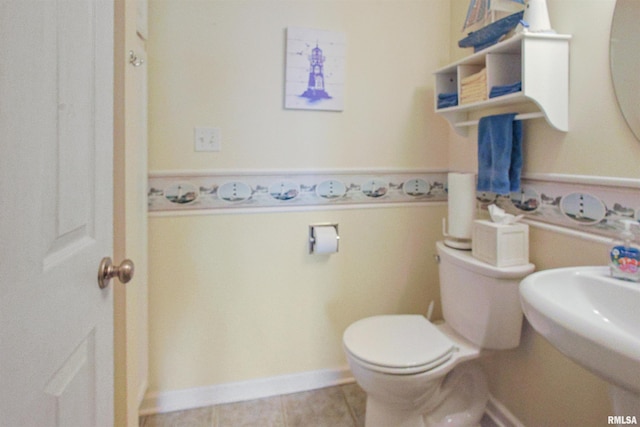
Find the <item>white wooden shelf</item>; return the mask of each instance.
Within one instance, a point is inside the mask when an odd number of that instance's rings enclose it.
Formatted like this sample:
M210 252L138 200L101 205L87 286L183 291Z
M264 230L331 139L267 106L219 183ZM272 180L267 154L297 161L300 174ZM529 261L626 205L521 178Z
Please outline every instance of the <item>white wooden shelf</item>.
M467 136L468 126L477 124L477 121L468 121L469 112L497 107L514 106L531 101L537 106L539 113L520 115L519 119L526 119L544 117L551 127L561 131L568 131L569 68L569 47L570 35L527 33L519 33L511 38L469 56L440 69L435 72L435 111L447 119L458 133ZM487 81L487 98L492 87L522 82L522 91L481 101L438 109L438 93L457 93L460 102L461 84L462 79L479 71L486 67Z

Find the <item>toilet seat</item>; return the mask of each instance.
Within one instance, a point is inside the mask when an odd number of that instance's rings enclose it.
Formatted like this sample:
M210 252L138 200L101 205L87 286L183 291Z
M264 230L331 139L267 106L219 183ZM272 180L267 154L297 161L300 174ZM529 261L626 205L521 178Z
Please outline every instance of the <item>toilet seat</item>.
M345 349L365 367L379 372L393 374L414 374L428 371L444 364L452 357L457 346L434 325L421 315L384 315L362 319L349 326L345 331L343 338Z

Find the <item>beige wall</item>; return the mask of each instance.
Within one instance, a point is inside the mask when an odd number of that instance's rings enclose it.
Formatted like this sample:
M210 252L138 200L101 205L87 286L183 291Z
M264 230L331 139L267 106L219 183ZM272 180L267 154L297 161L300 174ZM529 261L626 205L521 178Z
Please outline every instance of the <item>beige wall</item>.
M448 61L448 34L449 6L447 0L347 1L254 0L244 1L204 0L200 1L152 0L150 4L150 170L177 169L300 168L304 169L370 167L403 168L446 167L447 157L446 141L448 128L433 112L433 71ZM315 112L283 109L284 56L287 25L345 32L347 40L345 111L341 112ZM222 131L222 152L205 154L193 152L193 127L200 125L219 126Z
M151 313L151 387L158 390L172 390L346 366L341 345L342 332L353 321L369 315L384 313L426 313L428 302L439 299L434 243L439 236L437 224L446 211L446 206L285 213L151 218L150 236L153 258L167 261L152 268L150 301ZM307 224L334 220L340 224L340 252L333 255L308 255Z
M197 169L447 168L476 171L475 138L460 138L450 131L445 121L432 113L433 71L468 52L455 48L468 0L378 1L150 1L150 170ZM438 298L437 271L431 257L445 210L444 206L181 217L150 218L150 385L152 391L172 390L345 365L340 344L342 329L353 320L373 313L424 312L430 299ZM555 173L640 178L640 144L626 127L615 102L608 67L608 33L615 0L548 0L552 24L558 32L571 34L570 132L553 131L541 120L527 122L525 129L525 173ZM483 362L491 378L491 392L527 425L602 426L611 412L603 382L563 357L526 325L520 349L492 355ZM341 113L291 111L282 109L285 28L289 25L343 31L348 42L346 110ZM533 228L531 232L531 257L540 269L569 265L604 263L605 246ZM343 239L340 253L325 259L306 254L306 226L318 221L338 221ZM193 153L192 131L195 125L220 125L223 133L222 153Z
M360 168L447 169L448 125L433 113L433 71L448 62L449 8L448 0L354 1L167 1L151 0L150 5L149 76L150 170L343 169ZM433 256L446 206L445 205L322 211L158 217L150 218L150 391L166 391L347 366L341 347L341 334L348 324L368 314L402 312L425 313L430 300L438 300L437 270ZM318 112L283 109L284 56L287 25L345 32L347 41L346 105L344 112ZM341 238L340 254L314 257L307 253L308 224L320 222L339 222ZM193 126L215 125L222 129L222 152L216 153L193 152Z

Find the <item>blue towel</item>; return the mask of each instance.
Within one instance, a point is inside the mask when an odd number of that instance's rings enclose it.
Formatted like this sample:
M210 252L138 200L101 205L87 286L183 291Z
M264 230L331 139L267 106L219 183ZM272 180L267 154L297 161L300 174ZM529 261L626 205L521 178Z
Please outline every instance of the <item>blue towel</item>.
M455 106L459 105L458 104L458 96L456 92L452 93L442 93L438 95L438 108L445 108Z
M512 84L499 86L493 86L490 91L489 97L492 98L512 93L520 92L522 89L522 84L519 80L518 82Z
M520 178L523 161L522 144L522 121L514 121L516 113L503 114L480 118L478 129L478 171L477 190L481 192L492 192L501 195L507 195L511 192L516 192L520 190Z

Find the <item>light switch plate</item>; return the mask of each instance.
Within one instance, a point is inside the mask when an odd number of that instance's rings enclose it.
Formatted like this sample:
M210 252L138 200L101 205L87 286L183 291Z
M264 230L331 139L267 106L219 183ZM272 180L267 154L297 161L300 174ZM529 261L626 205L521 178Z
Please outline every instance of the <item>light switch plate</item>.
M195 151L200 152L217 152L221 151L221 133L219 128L211 127L194 127L194 143Z

